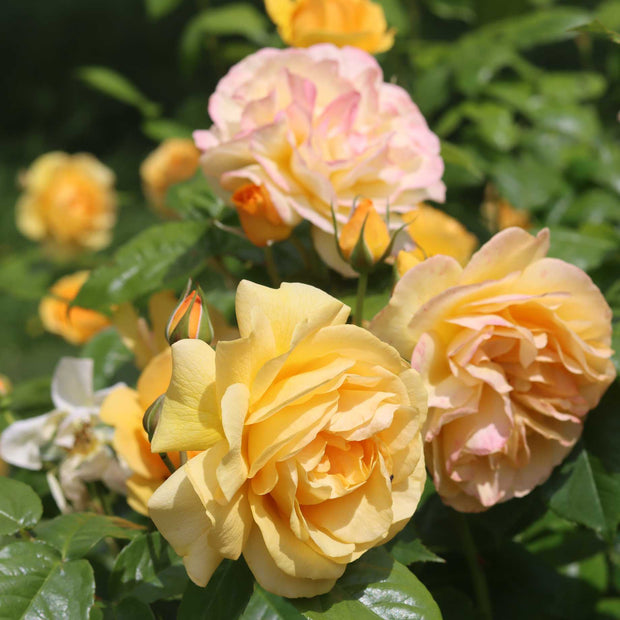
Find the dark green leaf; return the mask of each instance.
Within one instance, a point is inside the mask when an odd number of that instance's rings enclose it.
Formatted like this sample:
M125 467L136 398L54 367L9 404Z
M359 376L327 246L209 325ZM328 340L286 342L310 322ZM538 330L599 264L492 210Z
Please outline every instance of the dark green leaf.
M42 513L42 506L41 501L33 489L24 483L0 475L0 535L12 534L24 528L32 527L40 520Z
M187 587L188 579L185 569L180 558L158 532L140 535L125 547L117 557L110 578L110 589L115 598L134 597L145 603L149 603L181 594Z
M549 255L572 263L585 270L594 269L602 264L608 254L617 247L617 242L610 238L605 234L588 233L584 230L577 231L556 227L551 227L551 243Z
M88 513L75 513L57 517L49 521L42 522L36 527L35 532L38 538L43 540L59 550L64 559L75 559L80 558L87 554L90 549L105 537L129 539L138 535L143 528L121 518Z
M583 101L600 97L604 92L606 88L606 79L601 75L596 73L583 71L581 72L566 72L545 72L539 83L540 92L546 97L559 101Z
M620 34L608 28L598 20L595 20L575 28L573 29L576 31L590 34L610 40L617 44L620 44Z
M425 4L428 6L429 10L437 16L443 19L457 19L468 23L474 21L476 16L475 11L475 2L472 0L426 0Z
M117 330L111 328L103 331L94 336L81 350L81 357L90 358L94 360L94 367L95 389L102 389L110 385L115 374L124 364L133 360L133 355L124 344Z
M483 39L490 38L521 50L570 38L576 35L570 30L581 26L590 19L590 14L584 10L572 7L559 7L535 12L530 12L521 16L513 17L491 24L480 29L474 36Z
M407 565L417 562L436 562L441 563L446 561L428 549L418 540L395 539L386 545L386 547L394 558L402 564Z
M11 410L21 412L29 412L33 410L50 410L53 406L51 399L51 379L48 377L39 377L16 384L11 394Z
M472 155L465 150L449 142L442 141L441 146L441 154L446 164L460 168L467 172L471 177L477 181L482 181L484 178L484 173L481 169Z
M77 74L80 79L91 87L117 100L137 108L147 117L153 117L159 114L159 105L152 102L131 83L128 79L117 72L106 67L98 66L86 66L78 69Z
M517 142L519 136L518 127L514 121L512 112L505 107L492 103L468 103L464 105L463 112L464 116L474 122L478 133L482 140L494 148L500 151L508 151L512 149Z
M396 561L381 547L369 551L358 560L350 565L331 591L319 597L296 601L297 607L307 616L313 619L340 620L347 617L359 619L368 618L379 618L386 620L407 618L413 620L441 620L441 615L439 609L428 591L417 578L404 566Z
M251 5L244 3L229 3L225 6L211 8L200 13L189 22L182 36L181 43L181 54L186 69L191 71L196 66L207 35L218 36L240 35L259 45L263 45L267 40L268 21L264 15Z
M563 193L563 179L559 173L542 162L526 155L520 158L510 157L503 158L493 165L491 170L494 181L501 196L506 199L517 208L530 209L548 204L554 196Z
M89 563L85 560L63 562L56 550L42 542L16 542L0 551L0 617L13 620L58 619L63 618L74 620L88 619L94 600L95 585L93 571Z
M167 192L166 200L166 204L187 219L203 219L207 217L219 219L225 207L224 203L214 195L202 171L198 171L196 175L190 180L172 185Z
M564 471L568 474L568 479L551 498L550 507L563 518L574 521L609 536L615 531L620 519L620 474L607 472L598 458L594 457L584 449L579 454L575 460L565 465Z
M600 189L593 189L580 194L571 204L565 214L565 219L573 223L589 222L599 224L603 224L611 222L620 222L620 196Z
M148 15L153 19L158 19L170 13L181 4L182 0L146 0L146 7Z
M536 125L539 130L547 130L557 132L573 138L577 140L590 141L592 137L600 134L601 129L597 114L593 107L568 104L560 105L549 102L541 102L540 105L531 105L527 114L531 121Z
M206 587L202 588L190 583L183 596L177 618L181 620L231 620L240 616L252 595L254 583L254 579L243 559L235 561L226 560L222 562L209 581Z
M176 262L184 256L200 239L207 229L208 222L171 222L154 226L137 235L117 251L111 263L95 269L75 299L75 305L103 310L112 305L131 300L164 287L167 275Z
M155 616L151 610L149 605L135 598L128 597L117 603L112 603L107 606L105 610L105 620L155 620Z
M21 254L12 254L3 258L0 262L0 290L14 298L33 300L40 300L47 292L51 279L49 271L40 269L41 255L39 249Z
M265 590L257 584L255 584L254 591L243 613L240 617L244 620L302 620L303 616L299 612L290 600L280 597Z
M142 125L142 131L150 138L156 141L163 141L170 138L190 138L192 134L192 129L177 121L166 119L153 119L145 121Z

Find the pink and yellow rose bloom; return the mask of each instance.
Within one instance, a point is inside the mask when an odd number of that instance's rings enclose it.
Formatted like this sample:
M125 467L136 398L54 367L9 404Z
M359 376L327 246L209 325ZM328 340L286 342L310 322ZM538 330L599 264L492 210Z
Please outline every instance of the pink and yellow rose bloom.
M93 156L86 153L71 155L60 152L52 152L38 157L20 179L24 189L16 208L17 228L27 237L42 244L55 254L71 255L86 251L96 251L108 246L112 238L112 229L116 221L117 199L114 189L115 177L114 173Z
M371 53L378 53L390 49L394 42L395 30L388 28L383 8L380 4L366 0L264 0L267 12L278 28L279 33L285 43L295 47L306 47L320 43L331 43L340 47L347 45L356 47Z
M388 205L396 226L398 215L413 210L418 203L426 199L444 201L445 188L441 180L443 169L439 140L429 129L424 118L405 90L394 84L384 82L381 68L373 57L359 49L323 44L304 49L264 49L242 60L221 80L209 103L209 112L214 124L209 131L195 131L196 144L202 152L201 166L212 186L239 208L244 230L261 230L260 241L265 244L285 238L293 228L305 220L310 222L315 245L322 255L335 251L332 206L339 225L347 223L356 199L369 198L384 219Z
M611 311L600 291L582 270L561 260L546 257L550 235L545 229L535 237L520 229L512 227L495 236L475 254L464 269L454 258L436 255L410 269L397 284L388 307L373 320L369 329L401 352L424 377L429 394L429 414L424 429L426 460L442 500L461 511L476 512L511 498L524 496L548 478L553 468L565 458L581 434L586 413L594 408L616 375L611 359Z
M189 575L196 584L205 585L223 558L236 559L242 554L258 581L269 591L288 597L311 596L328 591L350 563L372 547L387 541L406 524L416 507L426 479L420 432L426 413L426 395L418 373L408 367L396 350L365 330L345 323L350 309L318 289L303 284L283 284L277 291L244 281L239 286L235 303L241 338L217 344L216 351L200 340L181 340L172 346L172 378L151 445L155 452L193 450L202 451L173 474L152 496L148 510L157 527L182 557Z

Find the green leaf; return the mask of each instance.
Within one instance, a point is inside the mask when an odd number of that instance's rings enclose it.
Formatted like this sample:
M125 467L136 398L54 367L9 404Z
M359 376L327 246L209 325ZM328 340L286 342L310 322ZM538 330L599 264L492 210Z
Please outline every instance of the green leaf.
M571 203L564 216L567 221L578 224L584 222L588 222L598 224L603 224L611 222L620 222L620 197L616 195L601 189L592 189L581 194Z
M91 87L115 99L124 103L135 107L140 110L145 117L153 117L158 115L160 111L160 106L151 101L132 84L127 78L115 71L106 67L98 66L86 66L78 69L77 74L78 78Z
M595 109L590 106L567 104L561 105L551 102L541 102L540 104L532 105L527 112L528 117L536 125L539 130L544 130L554 131L576 139L588 142L595 136L601 134L601 126Z
M49 271L38 268L42 258L40 249L18 254L11 254L0 260L0 291L14 298L39 301L47 292L51 279Z
M19 541L6 547L0 551L0 617L13 620L55 619L65 618L73 620L88 619L90 610L93 605L95 587L93 571L87 560L64 562L56 550L42 542L23 542Z
M111 603L106 606L105 620L155 620L155 616L151 610L149 605L135 598L128 597L117 603Z
M418 562L433 562L442 563L446 561L425 547L420 540L416 539L412 540L400 539L396 538L385 546L392 556L403 565L407 565Z
M576 36L571 30L581 26L590 19L590 13L584 10L572 7L557 7L541 11L531 12L490 24L480 29L473 36L502 42L520 50L525 50L536 46L555 42Z
M429 10L438 17L445 19L457 19L469 23L474 21L476 16L475 9L475 2L472 0L426 0L425 4L427 5Z
M169 598L183 593L187 586L188 578L181 559L158 532L146 534L141 534L126 546L117 557L110 578L110 590L115 598L133 597L145 603Z
M17 383L10 396L11 400L11 410L19 412L30 412L34 410L40 411L50 410L53 406L51 399L51 381L50 377L38 377Z
M189 22L182 36L181 43L181 53L185 69L191 71L196 67L207 36L223 36L238 35L246 38L259 45L264 45L268 40L268 33L269 23L265 16L252 5L244 3L229 3L225 6L210 8L200 13Z
M94 369L95 389L102 389L110 385L117 371L125 364L133 360L133 355L129 349L125 346L117 330L111 328L103 331L94 336L81 350L81 357L90 358L94 360Z
M491 168L491 174L501 196L508 200L514 207L528 210L548 204L552 198L562 193L563 189L563 180L559 172L527 154L519 158L507 157L498 160Z
M203 219L207 216L218 220L226 207L224 203L214 195L203 173L199 170L193 178L181 183L174 184L169 189L166 196L166 204L187 219Z
M168 282L167 275L177 261L183 257L200 239L208 228L208 222L170 222L154 226L137 235L117 251L111 263L100 267L94 270L74 301L74 305L102 310L106 310L112 305L134 300L136 298L162 288Z
M182 2L182 0L145 0L147 13L149 17L155 20L159 19L170 13L178 7Z
M233 618L237 618L246 607L253 591L254 578L242 558L236 561L224 560L217 569L209 581L206 587L202 588L190 583L183 596L177 617L178 620L229 620Z
M475 123L479 135L487 144L500 151L509 151L516 145L519 136L518 127L514 121L513 115L510 110L503 106L494 103L486 102L481 103L466 103L463 107L463 115Z
M193 130L180 122L168 119L151 119L143 122L142 127L142 131L150 138L156 141L163 141L172 138L190 138Z
M598 20L595 20L587 23L573 29L576 31L591 34L601 38L607 39L617 44L620 44L620 34L608 28Z
M564 466L563 471L568 474L568 478L561 488L551 497L549 505L556 513L564 518L584 525L607 536L613 535L620 520L620 474L607 472L599 460L584 449L579 454L575 460Z
M310 619L341 620L351 617L360 620L367 618L387 620L407 618L413 620L442 620L439 608L424 585L404 566L396 561L381 547L369 551L358 560L350 565L331 591L315 598L296 601L296 606Z
M587 271L599 267L605 260L608 254L617 247L617 242L603 234L588 233L584 230L578 231L557 227L551 227L550 247L549 256L562 259L575 265Z
M566 72L545 72L539 83L539 89L542 95L548 98L559 101L576 102L599 98L605 91L607 85L605 79L602 75L592 72L581 71L579 72Z
M254 591L242 615L240 616L241 620L302 620L304 616L301 615L291 600L286 599L271 593L265 590L259 585L255 584Z
M0 535L12 534L22 529L33 527L40 520L42 513L42 502L32 488L23 483L0 475Z
M484 173L477 163L473 155L464 149L446 141L441 141L441 155L447 165L455 166L464 170L476 181L481 182L484 178Z
M38 538L48 543L59 551L63 559L76 559L82 557L104 537L130 539L138 535L143 528L125 519L89 513L76 513L57 517L49 521L42 522L34 529Z

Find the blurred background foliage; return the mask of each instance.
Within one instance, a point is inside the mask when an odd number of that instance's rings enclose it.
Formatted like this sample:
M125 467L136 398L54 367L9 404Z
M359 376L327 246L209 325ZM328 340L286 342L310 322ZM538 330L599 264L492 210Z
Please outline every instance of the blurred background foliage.
M253 248L200 227L195 211L219 208L199 181L171 189L170 202L188 221L162 224L146 204L140 187L139 166L160 140L210 126L205 104L217 83L233 63L264 45L282 45L259 0L238 3L221 0L4 0L0 5L0 53L5 60L0 114L4 121L0 152L0 190L3 202L0 230L0 313L3 329L0 368L17 386L13 410L30 414L48 408L49 376L61 355L75 354L75 349L42 329L36 305L51 283L68 271L99 266L129 241L130 245L91 286L91 305L122 269L133 266L139 254L146 263L160 262L149 278L139 277L117 291L118 300L142 298L165 284L180 285L181 275L203 262L208 248L252 256ZM502 199L529 217L534 230L548 225L552 231L552 254L585 268L606 295L617 320L620 316L620 49L609 32L620 29L620 0L511 0L382 0L389 23L398 29L395 47L379 59L387 76L409 90L443 144L448 192L445 207L484 242L499 225L496 208ZM620 461L617 454L619 389L616 382L588 423L583 439L568 462L526 499L509 502L471 519L495 606L506 611L502 618L620 618L620 547L616 533L620 515ZM20 172L42 153L54 150L92 153L116 172L121 208L113 245L103 253L81 257L77 263L50 262L35 245L18 235L13 218ZM446 620L475 618L469 578L453 515L432 495L392 547L393 556L410 565L438 600ZM98 358L98 380L103 385L129 358L114 336L103 334L87 345L83 353ZM225 282L215 277L210 294L226 306ZM200 609L210 592L188 596L187 609ZM447 563L409 544L417 536ZM205 234L209 242L198 256L190 253ZM129 240L147 230L135 253ZM615 325L615 349L620 349L620 322ZM370 313L386 301L370 298ZM570 495L571 483L580 487L578 495Z

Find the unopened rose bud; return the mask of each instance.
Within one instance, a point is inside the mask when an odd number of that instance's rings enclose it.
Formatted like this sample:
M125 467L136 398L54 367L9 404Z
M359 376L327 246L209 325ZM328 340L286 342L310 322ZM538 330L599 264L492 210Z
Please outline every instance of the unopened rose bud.
M364 199L357 204L351 217L341 230L338 240L340 251L344 259L349 262L354 269L360 272L370 270L374 265L383 260L391 245L390 235L386 224L374 208L372 201Z
M210 344L213 339L214 333L209 314L204 301L204 294L199 287L190 293L191 281L177 306L171 315L166 330L166 338L171 345L182 339L200 339Z
M268 191L263 185L247 184L235 191L231 199L237 210L243 230L247 238L255 245L259 247L264 247L274 242L286 239L290 236L292 228L284 222L272 201Z
M163 405L165 394L162 394L151 404L145 412L143 418L143 427L147 434L150 442L157 426L161 413Z

